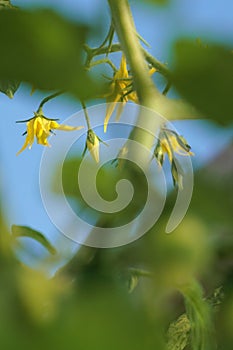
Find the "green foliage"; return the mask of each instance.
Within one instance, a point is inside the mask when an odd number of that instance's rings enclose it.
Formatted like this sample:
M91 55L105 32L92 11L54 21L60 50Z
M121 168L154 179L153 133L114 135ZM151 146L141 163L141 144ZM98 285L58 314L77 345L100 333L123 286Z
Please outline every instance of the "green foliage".
M9 98L13 98L13 97L15 93L18 89L20 84L18 81L12 80L0 80L0 91L7 95Z
M195 281L189 285L182 287L181 290L184 296L186 307L187 312L187 316L190 322L190 328L191 332L190 337L191 346L193 350L213 350L215 347L214 331L214 327L212 323L212 317L210 307L207 302L203 300L203 293L201 288L199 284Z
M224 166L228 161L228 157L223 155L222 163L215 162L206 169L201 170L195 174L195 190L193 194L191 206L192 209L195 210L198 215L201 215L208 225L214 226L220 224L228 230L230 230L233 224L232 209L233 188L231 180L231 173L229 172L224 173ZM224 203L223 207L221 205Z
M74 93L78 96L83 96L90 95L93 90L90 79L85 73L81 62L82 48L87 31L85 27L80 25L71 23L64 19L54 12L47 10L41 10L30 12L18 10L16 11L0 11L0 32L5 34L0 36L0 75L1 79L8 80L26 81L31 83L36 87L42 89L66 89ZM83 83L85 78L85 85Z
M30 228L30 227L25 226L21 226L13 225L12 228L12 234L14 238L26 237L31 238L35 240L41 244L52 254L56 254L56 250L46 238L43 234Z
M215 45L204 47L190 41L179 41L176 46L176 54L174 72L173 77L174 83L177 89L184 98L191 103L200 111L202 115L206 116L222 124L226 124L232 122L232 118L233 102L232 98L233 82L233 56L230 49Z
M191 335L192 331L194 334L195 332L196 323L201 324L194 319L199 315L193 315L192 311L188 318L186 313L181 315L178 319L170 324L167 334L167 338L168 340L167 344L168 350L180 350L187 349L188 345L190 348L191 341L192 340L196 343L196 337ZM209 323L209 332L212 328L212 325L210 328L210 322L206 320L210 320L210 308L208 311L208 306L206 302L201 297L202 294L200 288L194 284L193 293L193 298L191 298L191 293L185 293L186 304L190 304L190 299L197 303L199 299L199 307L193 307L193 311L197 313L197 310L203 314L198 316L206 319L203 323L206 329ZM212 313L217 310L223 301L223 294L222 287L218 287L214 292L212 296L207 300ZM198 344L193 344L191 347L193 349L198 346L201 346ZM199 331L200 335L204 332L205 334L205 330ZM193 306L191 305L187 307L188 311ZM211 333L208 338L212 337ZM211 342L209 338L209 344Z
M10 9L15 8L11 3L10 0L0 0L0 10L6 9Z
M95 223L97 219L99 227L113 227L117 225L122 225L133 219L142 209L146 201L147 191L147 185L145 177L142 172L138 167L133 167L131 163L128 168L126 165L123 169L119 166L115 168L115 164L107 164L99 170L96 180L96 186L99 193L107 202L116 199L117 194L116 189L116 185L119 180L123 178L129 179L134 187L135 191L133 199L127 207L119 212L117 214L100 212L88 206L83 198L79 188L77 185L77 173L81 164L82 158L70 158L65 161L63 165L63 190L68 199L71 199L70 204L74 211L77 211L79 215L90 222ZM88 167L90 173L95 172L96 164L91 160ZM52 182L54 191L57 192L55 177L57 176L55 172L54 177ZM93 191L92 188L87 188L86 191ZM140 185L141 190L137 191Z

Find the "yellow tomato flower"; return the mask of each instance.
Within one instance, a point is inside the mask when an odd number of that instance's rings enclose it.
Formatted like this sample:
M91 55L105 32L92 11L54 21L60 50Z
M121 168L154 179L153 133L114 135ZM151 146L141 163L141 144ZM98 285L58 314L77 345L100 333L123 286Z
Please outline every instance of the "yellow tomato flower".
M108 104L105 117L104 124L104 132L106 132L108 123L111 116L115 109L118 102L123 102L118 106L116 120L118 120L122 112L124 106L127 101L130 100L138 104L138 98L136 92L132 88L132 77L128 74L126 58L123 53L122 57L119 70L115 74L111 83L110 88L110 93L106 96L106 101ZM155 68L149 69L149 74L151 75L155 72Z
M185 139L180 135L179 135L171 130L165 130L167 131L162 131L160 134L159 140L155 148L154 153L155 156L161 165L163 164L164 156L166 153L168 156L168 158L171 164L174 157L174 152L180 155L186 156L189 155L194 155L191 151L191 147L190 147Z
M50 145L47 139L51 134L54 129L69 131L78 130L82 128L83 127L76 127L65 125L61 125L55 120L46 118L41 111L33 113L36 115L34 117L28 120L18 122L26 122L27 127L26 136L25 142L21 149L17 152L17 156L18 155L28 147L30 150L33 144L35 136L37 140L37 143L42 145L45 146L50 146Z
M177 185L181 190L183 186L182 183L183 178L182 169L180 165L178 170L177 166L179 163L175 157L175 153L184 156L191 155L195 155L191 152L191 148L188 144L184 137L171 130L163 129L160 133L158 142L154 150L154 155L161 167L163 164L165 155L166 153L171 164L171 172L173 180L174 185Z

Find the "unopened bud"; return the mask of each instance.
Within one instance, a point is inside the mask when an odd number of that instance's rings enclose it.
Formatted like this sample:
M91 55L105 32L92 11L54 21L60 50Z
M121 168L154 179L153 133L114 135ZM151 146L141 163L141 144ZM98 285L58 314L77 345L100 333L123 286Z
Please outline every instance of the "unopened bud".
M90 129L91 130L88 130L87 138L86 142L86 146L90 153L92 157L96 162L97 163L99 163L99 140L98 136L94 133L94 131Z

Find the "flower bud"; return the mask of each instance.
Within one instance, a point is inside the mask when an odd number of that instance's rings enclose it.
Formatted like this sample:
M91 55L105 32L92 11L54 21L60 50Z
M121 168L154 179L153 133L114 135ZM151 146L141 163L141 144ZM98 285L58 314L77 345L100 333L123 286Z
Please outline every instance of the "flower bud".
M96 162L97 163L99 163L99 140L98 136L94 133L94 131L90 129L87 134L86 146L90 153L92 157Z

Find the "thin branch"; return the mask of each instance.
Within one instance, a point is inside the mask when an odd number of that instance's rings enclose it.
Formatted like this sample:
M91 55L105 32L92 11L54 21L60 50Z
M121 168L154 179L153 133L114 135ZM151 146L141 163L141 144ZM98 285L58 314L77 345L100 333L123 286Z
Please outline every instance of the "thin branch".
M169 79L170 79L171 74L169 70L166 65L162 63L158 60L146 50L143 47L142 50L145 58L149 64L150 64L155 68L157 69L159 73L160 73L165 77Z
M111 22L109 30L106 37L100 46L96 49L97 53L103 48L108 41L109 41L109 43L110 45L107 46L111 46L111 40L112 40L114 33L114 27L112 23L113 22ZM107 51L106 53L108 53Z
M86 121L88 129L89 130L91 130L91 126L89 116L87 112L86 106L84 102L82 101L81 100L82 108L83 108Z
M153 66L158 72L168 79L170 79L171 75L171 74L169 70L166 65L161 62L148 52L148 51L141 47L141 49L145 58L147 62ZM84 45L84 49L87 53L90 61L96 56L106 54L107 52L110 53L118 52L122 51L122 48L119 42L111 45L110 51L108 51L109 47L105 46L100 49L96 48L91 48L87 45Z
M107 64L112 68L115 73L117 70L116 66L115 66L109 58L104 58L99 60L94 61L91 63L89 63L89 68L91 68L98 65L106 63Z
M37 110L37 113L39 113L44 105L46 103L50 100L66 92L63 90L61 90L46 97L42 100Z

